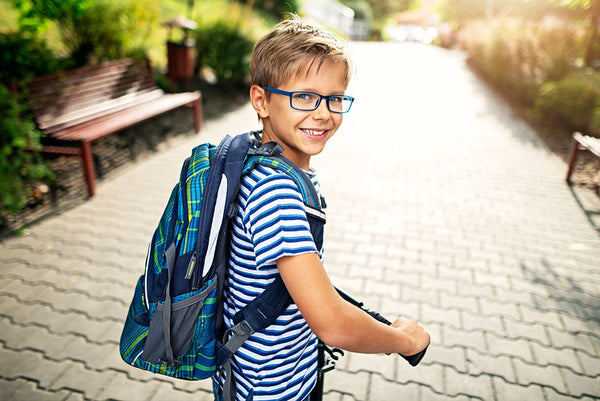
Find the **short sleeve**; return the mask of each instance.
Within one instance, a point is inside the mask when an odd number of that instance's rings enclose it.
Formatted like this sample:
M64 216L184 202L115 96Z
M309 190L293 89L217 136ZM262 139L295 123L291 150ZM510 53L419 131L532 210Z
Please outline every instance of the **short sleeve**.
M301 195L293 179L282 173L277 172L263 178L256 183L249 194L245 212L244 224L253 244L257 268L274 265L278 258L309 253L318 253L310 231Z

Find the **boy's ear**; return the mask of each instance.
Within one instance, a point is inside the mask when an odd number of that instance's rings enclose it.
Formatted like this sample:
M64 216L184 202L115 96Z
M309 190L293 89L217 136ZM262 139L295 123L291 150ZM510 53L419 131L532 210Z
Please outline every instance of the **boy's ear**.
M268 111L266 94L266 90L257 85L252 85L250 89L250 97L251 103L253 107L261 119L262 118L267 118L269 115Z

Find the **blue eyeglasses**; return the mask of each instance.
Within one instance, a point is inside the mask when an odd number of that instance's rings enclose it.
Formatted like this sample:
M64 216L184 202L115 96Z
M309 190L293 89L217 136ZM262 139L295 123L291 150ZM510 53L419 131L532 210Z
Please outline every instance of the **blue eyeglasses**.
M322 99L326 100L327 107L330 112L342 114L347 113L350 109L354 100L353 97L342 95L336 95L326 96L311 92L296 91L290 92L264 86L260 87L264 89L276 94L284 95L290 97L290 105L293 109L303 111L312 111L317 109L321 103Z

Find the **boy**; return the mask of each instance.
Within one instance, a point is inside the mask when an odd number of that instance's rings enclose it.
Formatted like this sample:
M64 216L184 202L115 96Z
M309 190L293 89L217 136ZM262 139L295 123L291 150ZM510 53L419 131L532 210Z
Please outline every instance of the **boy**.
M340 297L330 281L322 263L322 249L317 249L311 234L301 195L294 181L285 174L275 169L259 165L243 178L237 204L237 215L233 226L228 278L225 296L225 325L230 328L235 313L262 292L277 275L281 276L294 302L274 323L265 330L253 334L233 356L232 366L237 386L237 400L306 400L316 381L318 339L331 346L355 352L416 354L430 344L429 335L415 321L398 318L391 327L378 322ZM283 155L305 170L318 189L315 172L310 169L310 158L321 151L340 126L343 114L349 110L353 99L345 94L350 78L350 61L340 41L327 32L295 18L281 23L254 46L251 63L252 85L250 91L251 102L263 125L262 142L275 141L284 148Z

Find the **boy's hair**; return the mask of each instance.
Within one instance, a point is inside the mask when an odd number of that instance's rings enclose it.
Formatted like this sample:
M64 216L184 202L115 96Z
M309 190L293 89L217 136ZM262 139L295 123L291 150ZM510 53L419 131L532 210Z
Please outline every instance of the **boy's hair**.
M350 79L351 71L351 62L342 41L328 31L302 20L296 16L280 22L275 28L256 43L252 52L251 65L251 84L273 87L277 87L304 70L307 74L313 67L319 69L325 61L342 64L345 71L344 86L347 87Z

